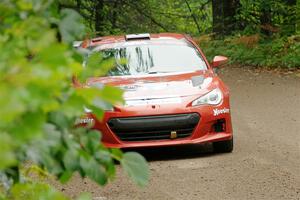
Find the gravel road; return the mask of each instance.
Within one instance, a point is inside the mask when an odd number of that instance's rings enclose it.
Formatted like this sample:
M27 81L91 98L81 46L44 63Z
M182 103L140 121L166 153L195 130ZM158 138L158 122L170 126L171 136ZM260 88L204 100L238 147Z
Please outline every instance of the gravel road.
M75 176L69 184L57 187L73 198L81 192L86 191L91 192L95 200L109 200L120 199L124 200L143 199L171 200L194 199L214 199L270 199L274 200L289 199L300 199L300 78L292 74L285 74L273 72L258 72L249 68L225 67L220 71L220 75L230 88L231 92L231 105L235 143L234 153L226 154L213 154L211 144L161 148L139 150L149 161L151 172L151 180L148 186L144 188L140 188L133 184L119 168L117 179L103 188L99 187L90 181L81 179Z

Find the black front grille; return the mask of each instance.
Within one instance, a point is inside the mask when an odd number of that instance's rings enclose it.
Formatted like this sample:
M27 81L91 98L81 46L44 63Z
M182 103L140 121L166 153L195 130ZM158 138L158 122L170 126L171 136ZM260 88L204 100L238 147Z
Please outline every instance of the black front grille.
M196 125L198 124L200 117L197 113L192 113L188 114L165 115L155 116L136 117L122 118L113 118L109 120L108 124L111 130L123 141L134 141L157 140L171 139L171 132L176 132L176 138L183 138L191 136L192 133Z

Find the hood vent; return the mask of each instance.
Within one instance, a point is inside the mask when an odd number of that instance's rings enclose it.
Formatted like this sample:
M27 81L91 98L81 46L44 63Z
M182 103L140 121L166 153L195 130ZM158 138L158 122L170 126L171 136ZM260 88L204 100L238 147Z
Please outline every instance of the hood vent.
M137 40L150 40L150 34L148 33L145 33L141 34L130 34L125 36L126 41Z

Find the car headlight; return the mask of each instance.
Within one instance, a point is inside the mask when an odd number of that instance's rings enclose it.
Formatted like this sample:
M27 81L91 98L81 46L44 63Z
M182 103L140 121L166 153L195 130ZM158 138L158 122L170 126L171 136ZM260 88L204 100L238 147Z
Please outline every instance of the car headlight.
M218 88L215 89L197 99L192 102L192 106L196 106L208 104L209 105L216 105L222 102L223 96L221 90Z

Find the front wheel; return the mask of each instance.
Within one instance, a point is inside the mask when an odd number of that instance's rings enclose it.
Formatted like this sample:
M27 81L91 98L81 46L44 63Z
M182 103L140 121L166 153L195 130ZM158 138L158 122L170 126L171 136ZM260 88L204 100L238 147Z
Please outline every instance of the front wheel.
M229 153L233 151L233 137L232 139L223 141L214 142L213 144L214 152L223 153Z

